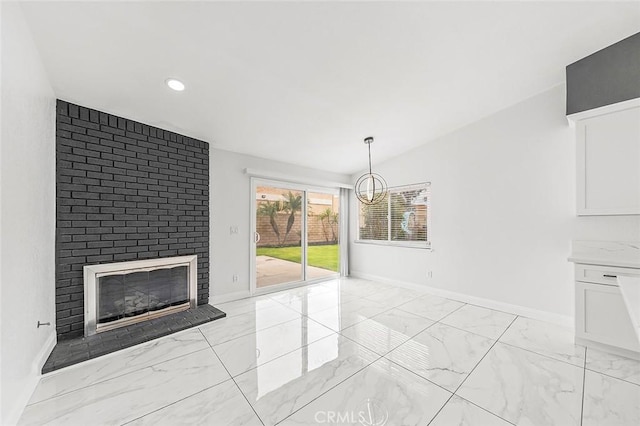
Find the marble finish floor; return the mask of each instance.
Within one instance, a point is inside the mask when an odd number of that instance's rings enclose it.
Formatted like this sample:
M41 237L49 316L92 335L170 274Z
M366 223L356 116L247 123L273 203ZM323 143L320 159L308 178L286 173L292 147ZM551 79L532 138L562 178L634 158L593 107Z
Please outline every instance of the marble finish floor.
M640 425L640 362L575 345L572 331L552 324L439 297L427 293L361 279L341 279L218 305L226 318L60 370L43 376L20 420L20 425L269 425L483 425Z

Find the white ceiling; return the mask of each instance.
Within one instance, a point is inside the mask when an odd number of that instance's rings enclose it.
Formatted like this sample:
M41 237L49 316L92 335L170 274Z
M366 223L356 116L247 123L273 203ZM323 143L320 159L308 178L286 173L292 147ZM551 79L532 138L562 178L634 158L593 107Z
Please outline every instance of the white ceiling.
M377 139L372 147L374 164L403 152L565 81L564 66L640 30L640 2L546 2L536 3L510 2L426 2L322 3L157 2L23 3L25 13L57 97L212 142L214 147L336 172L351 173L366 167L366 148L361 139L372 134ZM168 76L182 79L188 87L183 93L171 92L163 83Z

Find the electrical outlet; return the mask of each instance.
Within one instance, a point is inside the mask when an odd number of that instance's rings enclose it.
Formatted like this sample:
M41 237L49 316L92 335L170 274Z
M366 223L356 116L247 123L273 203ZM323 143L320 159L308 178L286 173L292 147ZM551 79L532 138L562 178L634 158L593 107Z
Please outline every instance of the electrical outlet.
M238 226L230 226L230 234L238 234Z
M237 274L234 274L232 278L233 282L238 282L239 278Z
M433 273L430 269L428 272L427 270L427 279L429 279L433 278Z

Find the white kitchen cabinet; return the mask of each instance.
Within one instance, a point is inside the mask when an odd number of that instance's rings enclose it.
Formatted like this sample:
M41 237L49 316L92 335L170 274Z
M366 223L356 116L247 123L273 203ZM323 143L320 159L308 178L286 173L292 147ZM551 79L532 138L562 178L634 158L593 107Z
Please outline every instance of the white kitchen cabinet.
M577 215L617 215L640 214L640 100L636 99L618 104L583 112L568 117L576 126L577 211Z
M575 312L576 316L576 343L588 346L596 346L605 345L610 348L620 348L627 351L640 352L640 344L628 311L617 283L617 277L621 275L628 276L640 276L640 269L612 267L595 265L576 264L575 300L576 306Z

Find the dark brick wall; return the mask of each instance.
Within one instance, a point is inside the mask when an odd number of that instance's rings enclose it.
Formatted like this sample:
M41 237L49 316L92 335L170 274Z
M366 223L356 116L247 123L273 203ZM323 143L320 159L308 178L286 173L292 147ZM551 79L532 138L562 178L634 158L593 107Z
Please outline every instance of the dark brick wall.
M208 143L126 119L58 100L56 119L56 186L57 190L56 249L56 321L58 338L62 340L82 335L84 326L83 265L196 254L198 258L198 304L207 304L209 293L209 159Z

